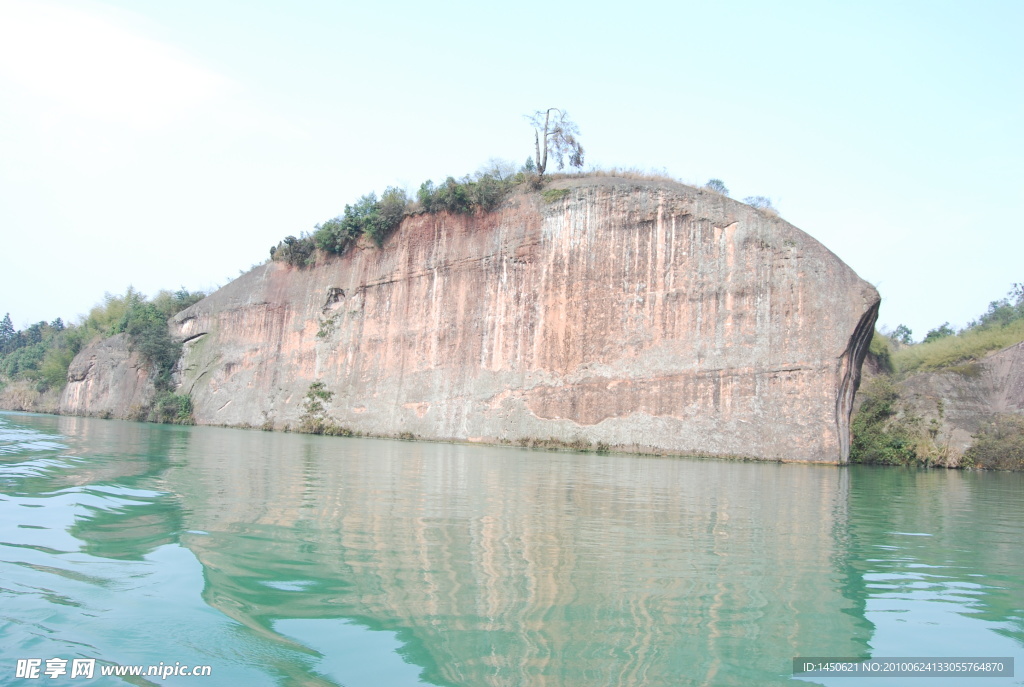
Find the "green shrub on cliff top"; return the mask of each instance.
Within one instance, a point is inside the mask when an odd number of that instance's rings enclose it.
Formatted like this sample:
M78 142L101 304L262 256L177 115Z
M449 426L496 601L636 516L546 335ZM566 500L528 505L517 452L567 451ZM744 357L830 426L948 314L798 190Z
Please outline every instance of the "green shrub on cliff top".
M312 235L290 236L270 249L271 259L300 267L314 264L316 249L332 254L342 255L361 237L369 238L380 247L391 232L395 230L413 207L405 190L389 186L379 198L373 193L362 196L357 202L346 206L343 214L317 225ZM470 214L476 212L490 212L500 204L512 189L528 180L529 175L523 171L512 175L508 163L494 159L484 169L459 181L450 176L438 187L430 179L421 185L417 193L417 201L420 210L430 213Z
M313 235L289 236L270 250L271 259L278 261L283 261L299 268L314 264L316 248L331 254L344 254L362 235L373 240L378 246L382 245L388 234L396 228L406 214L409 202L404 190L389 186L379 200L373 192L363 196L354 204L346 205L344 213L315 226Z
M569 189L563 188L553 188L544 190L541 195L545 202L553 203L568 196L570 192Z
M151 301L158 311L163 315L165 319L169 319L181 311L193 305L206 297L206 293L202 291L197 291L191 292L183 287L178 290L173 292L165 290L161 290L153 297Z
M453 214L470 214L473 209L468 179L461 183L450 176L439 186L434 189L432 181L425 182L421 187L418 196L424 210L430 213L445 212Z
M316 245L314 236L303 233L300 237L288 236L276 246L271 247L270 254L272 260L286 262L296 267L303 267L314 264ZM319 231L320 226L316 227Z
M503 160L492 159L472 176L467 175L460 180L449 177L438 187L430 180L424 182L416 195L421 210L429 213L446 212L454 214L471 214L475 212L490 212L497 208L513 189L522 184L530 184L539 177L525 166L516 173L514 164Z
M382 245L384 238L399 226L409 207L409 199L404 189L390 187L385 190L380 199L377 207L379 219L366 233L378 246Z

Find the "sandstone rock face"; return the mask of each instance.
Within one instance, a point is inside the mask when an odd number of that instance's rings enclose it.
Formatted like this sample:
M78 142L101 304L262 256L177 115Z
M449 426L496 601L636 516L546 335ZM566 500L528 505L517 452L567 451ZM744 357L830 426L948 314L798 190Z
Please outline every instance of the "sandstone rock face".
M914 374L900 383L901 393L909 402L915 414L922 418L928 425L936 428L936 442L948 449L952 464L956 464L983 425L992 421L994 416L1002 414L1024 414L1024 342L991 354L977 362L959 366L954 369Z
M76 356L69 367L67 384L61 394L58 409L61 414L126 419L134 418L151 403L155 394L152 369L139 355L129 350L127 335L122 333L108 338L85 348Z
M717 194L680 185L607 178L556 181L569 195L549 204L537 194L514 195L499 211L481 216L420 215L407 218L381 249L366 245L303 270L274 262L256 268L172 319L172 332L185 342L178 391L190 393L199 424L298 426L311 382L322 382L333 395L324 405L331 420L354 431L377 435L503 443L543 439L581 446L603 443L622 450L743 456L769 459L844 462L848 455L850 409L877 312L879 294L825 247L784 221Z

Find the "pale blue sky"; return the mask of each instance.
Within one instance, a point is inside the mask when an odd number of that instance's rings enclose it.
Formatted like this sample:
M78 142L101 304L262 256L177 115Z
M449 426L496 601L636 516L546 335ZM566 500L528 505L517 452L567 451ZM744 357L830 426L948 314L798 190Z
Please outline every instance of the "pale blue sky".
M721 177L735 198L768 195L786 219L818 239L877 287L884 298L879 325L909 324L917 338L945 321L961 327L1024 276L1024 2L643 2L389 3L117 0L98 1L0 0L0 313L9 311L16 326L83 314L108 291L212 288L265 259L271 244L335 215L364 193L470 173L494 156L522 162L532 151L532 132L522 115L551 105L566 109L580 128L589 164L662 171L695 185Z

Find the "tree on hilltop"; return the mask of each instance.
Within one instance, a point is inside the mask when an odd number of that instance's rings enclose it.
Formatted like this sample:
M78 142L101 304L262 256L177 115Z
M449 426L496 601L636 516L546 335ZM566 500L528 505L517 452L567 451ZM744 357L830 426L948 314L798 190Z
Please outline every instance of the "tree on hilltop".
M716 178L712 178L705 184L705 188L720 194L728 196L729 195L729 191L722 180Z
M770 198L763 196L751 196L743 199L743 202L759 210L763 210L775 213L776 211Z
M913 334L911 329L903 324L899 324L891 335L893 340L905 345L909 345L913 344Z
M949 326L949 322L946 322L936 328L928 331L922 343L929 343L948 336L952 336L957 333Z
M9 313L7 313L0 322L0 352L5 351L9 342L13 341L16 335Z
M578 126L568 118L567 113L557 108L550 108L545 111L539 110L528 117L535 130L535 163L538 174L542 176L545 172L549 152L557 162L559 170L563 169L565 157L568 156L570 165L578 168L582 167L584 150L576 138L579 134Z

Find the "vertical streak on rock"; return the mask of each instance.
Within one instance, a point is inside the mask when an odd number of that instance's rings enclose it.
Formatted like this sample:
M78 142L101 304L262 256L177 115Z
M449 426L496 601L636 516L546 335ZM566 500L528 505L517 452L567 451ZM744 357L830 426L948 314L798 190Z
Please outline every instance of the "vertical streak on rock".
M841 461L845 463L849 460L851 437L850 425L854 398L860 382L862 364L869 348L873 335L880 302L875 295L875 301L862 316L850 339L849 345L841 357L838 366L838 394L836 408L836 423L840 449Z

